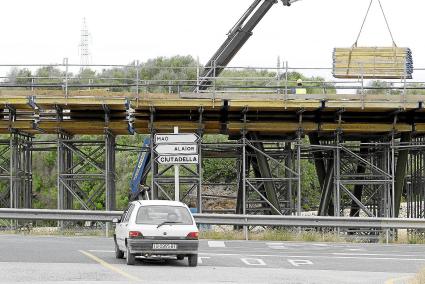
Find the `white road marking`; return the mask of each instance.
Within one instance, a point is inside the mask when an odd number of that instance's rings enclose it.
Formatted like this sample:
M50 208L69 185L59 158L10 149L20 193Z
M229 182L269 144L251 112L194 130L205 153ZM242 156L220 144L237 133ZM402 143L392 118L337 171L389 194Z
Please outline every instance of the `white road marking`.
M262 259L252 258L241 258L241 261L245 263L246 265L253 266L266 266L266 264Z
M281 246L285 245L285 243L277 242L270 242L265 244L268 246Z
M295 260L291 259L288 259L288 262L294 266L297 267L304 265L313 265L313 262L309 260L303 260L299 259Z
M198 264L203 264L203 259L209 259L212 257L198 257Z
M299 255L301 256L293 255L268 255L260 254L262 255L250 254L241 254L229 253L225 254L213 253L198 253L202 255L221 256L238 256L261 257L267 257L290 258L320 258L347 259L353 259L376 260L389 260L394 261L392 260L409 261L425 261L425 258L397 258L393 257L381 258L373 257L343 256L321 255Z
M267 246L271 249L279 250L286 249L288 248L283 244L285 243L266 243Z
M345 250L352 251L366 251L366 249L359 248L357 249L353 248L351 249L347 249Z
M326 244L322 244L318 243L320 244L311 244L314 246L323 247L327 247L330 245Z
M208 245L209 247L218 248L222 248L226 247L225 242L223 241L208 241Z
M269 246L270 249L279 250L289 249L287 247L283 246Z
M116 251L110 250L88 250L89 252L93 252L108 253L113 253Z
M396 257L416 257L424 255L423 254L417 255L419 254L413 255L407 255L399 254L401 255L393 254L373 253L332 253L333 255L350 256L379 256Z

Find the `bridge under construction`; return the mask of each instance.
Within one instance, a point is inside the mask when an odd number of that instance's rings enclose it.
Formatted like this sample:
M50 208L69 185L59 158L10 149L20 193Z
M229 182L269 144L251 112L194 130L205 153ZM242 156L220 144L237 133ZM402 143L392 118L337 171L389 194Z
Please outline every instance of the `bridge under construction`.
M204 67L164 67L142 65L136 60L132 66L113 66L112 72L83 75L85 67L104 68L108 65L77 66L67 63L46 66L32 65L11 79L6 75L0 83L0 133L10 136L1 141L0 162L0 178L3 182L0 194L1 207L32 207L32 152L37 151L57 151L57 171L58 209L95 209L97 200L102 199L106 210L114 210L116 206L116 151L134 151L150 154L149 165L143 165L142 184L150 184L150 198L174 198L173 166L159 164L152 143L141 145L118 145L115 138L121 135L146 134L153 140L156 133L172 133L176 127L182 132L196 133L201 137L210 134L227 135L226 141L212 143L200 138L198 147L199 165L183 165L180 180L182 187L181 200L197 208L199 213L212 212L247 214L300 215L312 191L320 192L320 201L317 210L318 215L386 217L398 217L402 199L407 204L404 217L425 218L425 108L424 81L412 82L413 75L424 70L414 67L411 48L400 48L396 46L382 6L380 7L393 42L391 47L358 47L357 43L370 9L371 1L357 39L351 48L334 49L332 75L340 80L328 82L321 78L328 68L319 68L321 75L302 85L300 68L290 68L287 62L263 73L252 67L245 73L233 73L237 78L221 75L233 58L249 39L257 25L278 1L255 0L230 30L225 40ZM231 168L218 169L214 175L204 178L203 164L209 159L233 160ZM319 189L312 189L315 181L306 179L304 167L314 164ZM50 79L31 75L30 68L41 67L48 73L58 67ZM211 208L211 199L233 201L223 208ZM88 193L81 184L89 180L94 182L95 189ZM53 134L57 139L43 141L34 138L41 134ZM234 180L223 180L218 177L234 171ZM161 73L175 72L166 76L146 76L153 71ZM281 0L284 6L288 7L299 0ZM79 75L73 76L69 68L79 68ZM21 65L0 65L0 67L26 67ZM97 140L89 139L84 135L97 135ZM373 83L364 79L385 80ZM298 77L296 82L291 81L290 75ZM113 76L117 70L123 71L117 76ZM315 68L306 68L309 74ZM245 78L251 72L255 77ZM216 186L220 191L211 191Z
M131 148L116 144L115 138L121 135L169 133L177 126L181 132L198 133L201 137L208 134L224 134L229 141L221 143L207 143L199 140L199 153L203 162L209 159L234 159L237 179L227 184L215 183L214 177L204 181L202 162L197 166L185 166L180 181L182 185L182 200L204 212L292 215L301 214L304 200L310 198L303 185L303 161L309 160L314 163L320 187L320 203L317 215L347 216L398 217L401 200L407 201L407 217L424 219L425 177L425 109L423 104L425 96L403 92L393 95L385 91L380 94L359 94L352 95L320 94L292 95L277 89L270 94L251 92L229 93L223 92L160 94L119 93L100 90L61 91L0 89L0 131L5 138L1 142L1 180L4 185L0 195L1 207L32 208L32 152L37 151L57 151L57 163L58 209L72 209L77 202L78 208L93 209L95 201L104 197L105 210L116 210L115 165L115 151L146 151L155 156L152 146ZM150 163L151 198L172 198L174 181L170 173L172 166L159 165L153 157ZM215 211L206 205L211 198L222 200L234 199L234 207ZM98 180L99 188L90 196L84 192L79 184L86 180ZM228 195L214 196L203 192L216 186L227 190ZM55 134L56 139L45 141L34 139L38 134ZM97 135L97 140L87 140L83 135Z

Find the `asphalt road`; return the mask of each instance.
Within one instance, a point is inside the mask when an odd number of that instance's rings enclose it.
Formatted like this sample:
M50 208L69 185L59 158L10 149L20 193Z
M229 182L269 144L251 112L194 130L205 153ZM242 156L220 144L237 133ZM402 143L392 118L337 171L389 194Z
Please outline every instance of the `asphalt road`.
M17 235L0 235L0 282L43 283L49 282L74 283L124 283L132 281L139 281L143 283L389 283L406 283L408 278L425 266L425 246L415 245L347 244L281 242L233 241L201 241L199 255L199 265L195 268L187 267L187 260L139 260L135 266L127 266L124 260L117 260L114 256L112 239L93 237L41 237Z

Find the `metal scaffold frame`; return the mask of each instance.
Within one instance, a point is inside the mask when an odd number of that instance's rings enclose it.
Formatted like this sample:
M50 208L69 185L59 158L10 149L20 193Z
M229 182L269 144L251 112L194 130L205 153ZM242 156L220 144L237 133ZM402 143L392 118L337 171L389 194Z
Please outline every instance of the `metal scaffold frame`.
M344 216L344 209L349 208L351 217L357 217L364 213L369 217L393 217L393 192L394 176L392 164L390 144L386 143L361 143L352 147L344 143L339 143L335 150L335 156L333 160L335 164L335 190L333 198L338 201L335 204L335 216ZM348 201L344 201L344 196Z
M424 218L424 205L423 176L425 149L424 140L420 137L411 139L410 135L389 135L384 139L349 139L341 133L337 133L333 138L319 137L320 144L316 145L306 143L300 132L295 136L278 139L265 138L253 133L243 131L239 139L222 143L204 143L199 141L200 154L204 156L202 160L228 158L234 162L235 180L226 184L226 196L214 196L218 201L222 198L236 200L233 212L238 214L285 215L301 215L303 203L302 173L301 162L306 159L314 159L316 166L318 156L325 166L325 177L321 184L322 200L319 210L319 215L332 215L338 217L396 217L398 205L403 195L407 202L407 218ZM115 181L115 135L106 130L103 139L89 140L65 134L58 134L56 141L33 141L32 137L12 132L9 141L1 140L0 155L1 181L7 185L13 199L5 206L5 198L2 199L2 207L31 208L32 191L31 160L33 151L57 151L58 175L58 209L96 209L96 201L101 202L107 211L116 210ZM202 163L196 167L182 166L182 172L186 174L181 178L183 186L182 201L192 205L202 212L207 200L213 197L203 194L206 187L223 186L223 182L214 183L207 179L201 184L203 168ZM158 198L172 198L164 186L173 186L172 176L166 174L170 167L156 165L158 172L152 179L157 187ZM97 186L91 194L82 190L80 183L89 181L97 181ZM210 213L225 211L205 210Z
M401 217L414 218L425 218L425 149L424 144L425 140L424 137L415 137L409 145L408 143L400 145L400 148L409 153L408 165L407 168L405 182L405 190L404 194L406 199L407 206L406 211L406 215Z
M81 140L68 136L60 134L57 141L58 165L58 209L69 209L76 206L88 210L93 210L97 209L97 202L101 202L106 210L116 210L115 171L115 137L110 131L105 131L104 140ZM81 184L85 182L89 182L91 186L92 192L87 192ZM73 200L77 201L78 205L73 204Z

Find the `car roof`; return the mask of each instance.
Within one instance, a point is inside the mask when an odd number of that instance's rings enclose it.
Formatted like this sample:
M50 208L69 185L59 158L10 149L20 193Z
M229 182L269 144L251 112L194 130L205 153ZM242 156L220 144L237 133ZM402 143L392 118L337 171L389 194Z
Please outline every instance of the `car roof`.
M132 203L140 204L142 206L154 205L173 206L179 206L188 207L185 204L177 201L163 200L139 200Z

